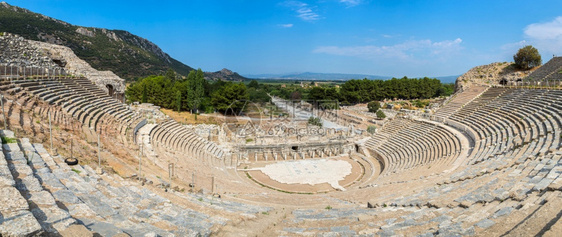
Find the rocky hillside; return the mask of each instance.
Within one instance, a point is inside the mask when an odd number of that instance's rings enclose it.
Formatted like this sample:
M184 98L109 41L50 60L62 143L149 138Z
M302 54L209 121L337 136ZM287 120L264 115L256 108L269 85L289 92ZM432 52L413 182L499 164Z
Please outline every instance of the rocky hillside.
M185 76L192 68L172 58L153 43L145 39L122 30L110 30L98 28L77 26L21 8L2 2L0 6L0 32L8 32L17 34L27 39L52 43L66 46L72 49L76 55L87 62L93 67L99 70L107 70L112 71L123 78L128 79L155 74L163 74L168 68L172 68L179 73Z
M523 78L527 76L531 71L536 70L536 68L529 70L521 70L516 67L514 63L510 62L497 62L491 64L474 67L464 74L457 78L456 83L456 90L463 88L469 87L474 84L487 85L496 85L500 84L500 82L508 84L514 82Z
M116 92L123 93L125 89L125 85L124 80L110 71L99 71L91 67L88 63L76 56L70 48L60 45L43 42L24 39L23 37L9 33L2 33L0 36L0 65L14 66L23 68L27 68L26 73L33 74L33 67L41 68L49 73L66 73L76 76L84 76L97 85L103 90L107 91L106 85L111 85Z
M151 75L164 74L169 67L185 77L193 68L174 59L164 52L155 44L143 38L122 30L111 30L99 28L77 26L15 6L0 2L0 32L10 32L21 36L26 39L46 42L66 46L73 50L78 57L84 60L97 70L111 71L125 79L131 79ZM229 78L228 73L206 73L210 79L217 78ZM232 77L237 80L236 76Z
M214 81L218 80L233 81L242 81L248 79L244 77L235 72L232 72L232 71L225 68L221 70L216 72L205 72L205 79L210 80L214 80Z

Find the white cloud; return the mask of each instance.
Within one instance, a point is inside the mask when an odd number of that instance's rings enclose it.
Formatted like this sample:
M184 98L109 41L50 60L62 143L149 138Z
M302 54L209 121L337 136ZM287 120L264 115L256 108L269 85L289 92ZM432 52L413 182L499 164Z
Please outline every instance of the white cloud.
M287 24L279 24L278 26L282 28L289 28L293 27L293 24L289 24L291 23Z
M537 23L531 24L524 28L524 32L525 36L531 44L535 45L539 50L545 50L551 53L562 54L562 16L560 16L549 22L541 23Z
M282 5L286 6L292 9L297 15L297 17L305 21L311 21L309 22L315 21L320 19L320 15L316 12L316 7L308 5L308 4L303 2L297 1L284 1Z
M339 0L339 2L345 4L349 7L353 7L358 5L362 3L362 0Z
M373 45L344 47L334 46L324 46L318 47L312 52L335 55L356 57L370 59L378 59L385 58L410 61L422 61L429 58L434 59L443 59L447 58L461 50L462 39L458 38L454 40L447 40L438 42L434 42L430 40L412 40L397 44L388 46L379 46Z
M510 50L512 51L514 49L516 50L524 46L528 45L528 42L525 40L520 40L522 41L511 43L505 44L500 47L501 49L505 51Z
M536 23L528 25L525 29L524 32L526 35L536 39L547 40L560 38L562 35L562 17L560 16L550 22L542 23Z

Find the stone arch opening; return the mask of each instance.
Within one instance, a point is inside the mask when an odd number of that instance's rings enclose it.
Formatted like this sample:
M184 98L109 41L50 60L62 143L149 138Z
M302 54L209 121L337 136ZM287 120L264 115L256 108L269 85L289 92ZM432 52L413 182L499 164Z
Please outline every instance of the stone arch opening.
M58 59L53 59L52 61L59 66L63 68L65 67L66 63L65 61Z
M508 83L508 81L504 78L500 80L499 83L501 85L507 85Z
M114 94L114 89L113 85L109 84L107 84L106 87L108 90L108 94L111 98Z

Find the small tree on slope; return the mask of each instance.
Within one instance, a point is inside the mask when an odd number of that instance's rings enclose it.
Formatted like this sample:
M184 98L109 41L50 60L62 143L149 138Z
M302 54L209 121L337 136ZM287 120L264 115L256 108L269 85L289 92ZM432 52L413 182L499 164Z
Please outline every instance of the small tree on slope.
M530 69L537 66L540 66L542 63L541 55L539 53L537 49L530 45L528 45L518 50L518 51L513 57L516 65L520 68L525 70Z

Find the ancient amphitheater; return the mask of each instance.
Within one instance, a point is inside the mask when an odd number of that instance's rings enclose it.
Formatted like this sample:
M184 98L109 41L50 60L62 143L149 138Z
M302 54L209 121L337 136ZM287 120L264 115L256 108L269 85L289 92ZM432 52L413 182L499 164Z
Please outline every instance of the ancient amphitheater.
M562 175L562 152L560 148L562 113L562 58L556 57L529 75L509 83L474 84L463 87L431 113L400 113L387 120L372 136L353 132L350 121L369 119L349 110L337 118L326 118L338 111L326 111L324 119L333 123L324 129L299 127L297 122L237 117L237 122L201 130L181 124L153 110L144 110L122 103L124 82L112 73L96 71L69 54L67 48L28 41L6 33L0 39L2 53L0 72L0 93L2 97L0 171L0 236L196 236L200 235L235 236L434 236L509 236L534 235L557 236L562 232ZM308 116L306 106L293 107L293 117ZM71 166L69 158L78 158L79 164ZM260 139L251 141L246 138L249 133ZM246 119L251 122L240 125Z

